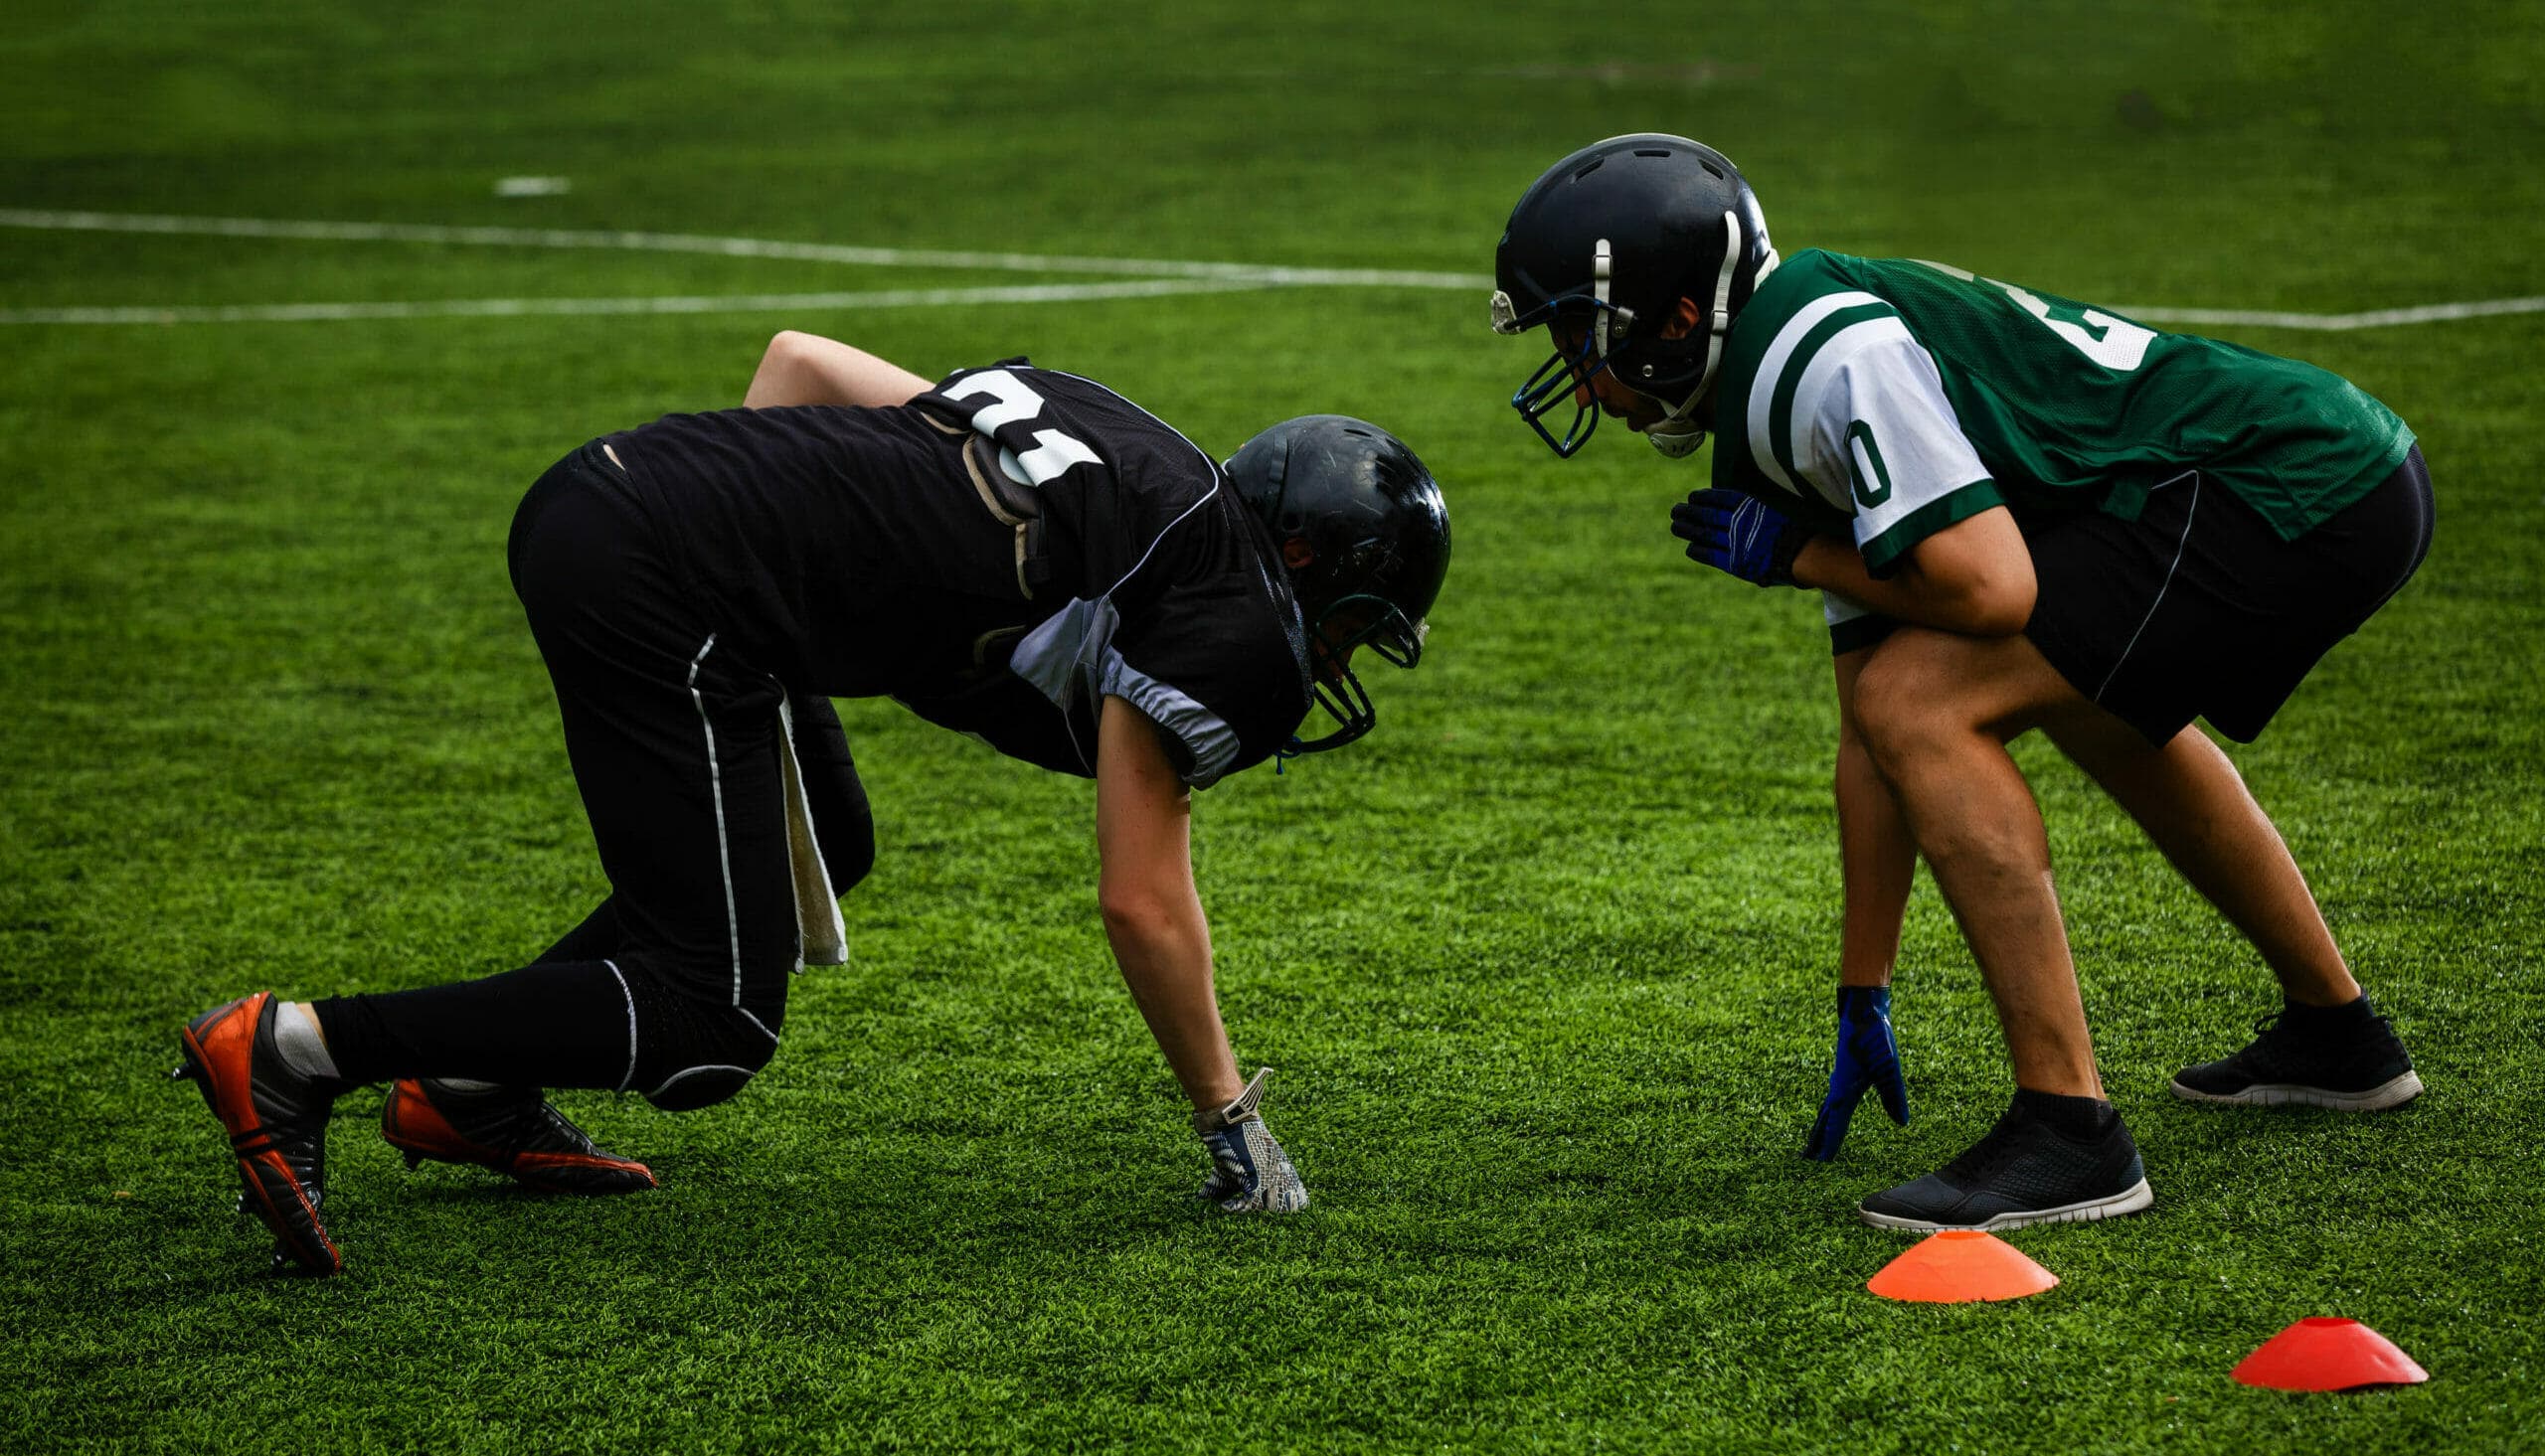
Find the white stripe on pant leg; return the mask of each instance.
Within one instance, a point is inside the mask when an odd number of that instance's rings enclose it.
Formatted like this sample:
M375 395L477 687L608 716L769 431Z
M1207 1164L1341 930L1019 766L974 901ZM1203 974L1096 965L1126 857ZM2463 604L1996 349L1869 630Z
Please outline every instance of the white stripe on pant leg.
M730 861L729 844L721 790L721 775L712 724L696 685L699 667L715 644L716 634L711 634L689 666L688 687L700 717L706 743L719 844L719 855L729 925L729 939L733 969L732 1006L740 1007L742 998L742 962L739 946L739 925Z
M632 994L623 975L613 962L605 959L603 963L617 980L627 1001L628 1017L628 1058L627 1069L615 1091L622 1093L631 1085L637 1058L637 1013Z
M702 1072L719 1071L739 1073L748 1080L753 1074L752 1070L743 1066L727 1064L704 1064L685 1068L673 1074L651 1091L643 1094L650 1100L658 1098L673 1085L686 1078Z
M2116 677L2159 607L2179 566L2196 515L2200 478L2196 470L2185 474L2191 481L2192 495L2175 556L2156 595L2131 638L2090 700L2100 705L2103 695ZM2180 476L2155 488L2161 489L2178 482L2185 477Z

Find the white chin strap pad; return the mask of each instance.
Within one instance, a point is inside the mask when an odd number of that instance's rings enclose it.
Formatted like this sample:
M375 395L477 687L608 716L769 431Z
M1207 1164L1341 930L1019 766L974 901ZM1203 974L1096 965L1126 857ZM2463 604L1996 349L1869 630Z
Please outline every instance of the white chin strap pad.
M1682 458L1695 452L1708 439L1708 432L1701 429L1669 430L1656 426L1644 432L1646 439L1659 453L1668 458Z

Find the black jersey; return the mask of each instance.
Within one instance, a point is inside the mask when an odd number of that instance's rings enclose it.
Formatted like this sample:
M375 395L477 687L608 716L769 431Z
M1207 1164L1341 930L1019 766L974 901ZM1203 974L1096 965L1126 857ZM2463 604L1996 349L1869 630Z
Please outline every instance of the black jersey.
M1093 381L1015 361L953 374L907 406L875 409L805 406L674 415L609 438L634 495L738 651L799 692L840 697L891 695L930 721L979 736L1001 751L1054 769L1092 776L1101 698L1120 695L1158 724L1179 772L1196 787L1263 760L1287 742L1308 710L1307 654L1299 614L1268 533L1236 500L1212 457L1137 405Z

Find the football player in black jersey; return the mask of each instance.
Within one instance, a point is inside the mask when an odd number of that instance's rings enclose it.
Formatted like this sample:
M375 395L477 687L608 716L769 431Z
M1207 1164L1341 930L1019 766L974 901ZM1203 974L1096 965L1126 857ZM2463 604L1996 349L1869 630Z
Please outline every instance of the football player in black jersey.
M246 1197L277 1236L276 1265L331 1274L342 1260L321 1219L325 1123L336 1094L356 1082L391 1081L383 1134L410 1158L481 1165L543 1190L604 1194L652 1187L645 1165L600 1149L544 1100L544 1087L632 1089L668 1111L731 1098L771 1058L791 971L845 959L837 896L867 874L875 849L867 802L829 698L885 695L1015 757L1095 780L1103 923L1135 1002L1186 1094L1214 1168L1200 1197L1233 1213L1303 1209L1307 1190L1258 1112L1266 1075L1242 1079L1216 1006L1209 936L1189 862L1189 792L1280 753L1321 751L1362 735L1376 715L1351 666L1359 648L1412 668L1448 561L1441 491L1412 452L1381 429L1340 415L1298 418L1265 431L1224 465L1160 420L1094 381L1013 360L929 382L844 344L789 331L773 340L740 409L672 416L580 446L533 485L511 526L510 573L554 682L573 767L612 891L599 907L526 968L472 982L297 1003L259 992L202 1014L183 1030L184 1064L230 1136ZM1314 707L1333 722L1311 740L1297 735Z

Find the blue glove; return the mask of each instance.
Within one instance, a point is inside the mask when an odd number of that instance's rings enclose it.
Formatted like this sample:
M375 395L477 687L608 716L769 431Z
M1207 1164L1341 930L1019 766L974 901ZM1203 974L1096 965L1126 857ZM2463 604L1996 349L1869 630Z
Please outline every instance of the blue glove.
M1803 1156L1823 1163L1835 1159L1857 1104L1869 1087L1879 1092L1884 1107L1895 1122L1905 1126L1909 1120L1907 1096L1890 1020L1888 987L1841 987L1838 996L1838 1032L1834 1062L1825 1097L1808 1136Z
M1796 556L1813 533L1806 526L1757 498L1733 489L1715 488L1693 492L1686 502L1672 507L1672 534L1689 543L1686 553L1690 559L1761 586L1793 584L1792 567Z

